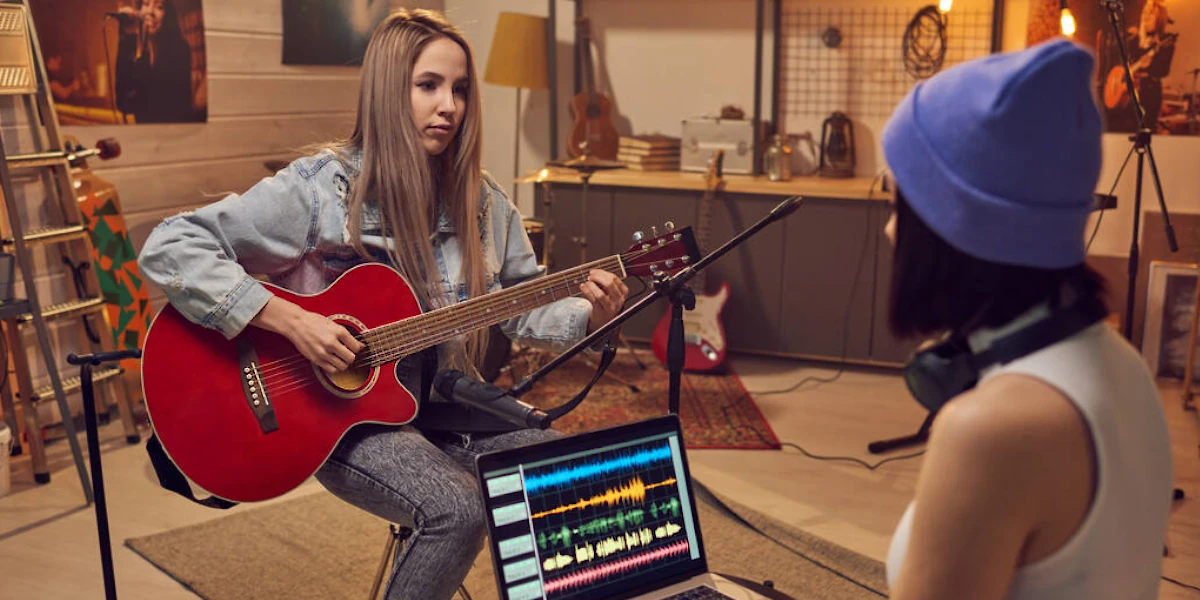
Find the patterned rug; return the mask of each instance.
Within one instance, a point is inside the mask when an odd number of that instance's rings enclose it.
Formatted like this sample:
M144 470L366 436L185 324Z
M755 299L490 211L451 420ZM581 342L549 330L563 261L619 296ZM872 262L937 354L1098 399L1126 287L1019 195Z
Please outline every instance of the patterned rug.
M780 449L779 440L733 370L726 365L724 373L684 373L681 386L680 415L687 447L715 449ZM612 364L581 405L555 423L554 428L570 434L603 428L662 415L668 412L669 373L648 349L638 349L637 354L645 368L641 367L627 349L621 349ZM594 375L599 354L589 356L577 355L541 380L522 399L530 404L544 409L560 405L575 396ZM550 360L554 357L542 352L526 350L516 353L510 363L511 369L502 373L495 384L506 389Z

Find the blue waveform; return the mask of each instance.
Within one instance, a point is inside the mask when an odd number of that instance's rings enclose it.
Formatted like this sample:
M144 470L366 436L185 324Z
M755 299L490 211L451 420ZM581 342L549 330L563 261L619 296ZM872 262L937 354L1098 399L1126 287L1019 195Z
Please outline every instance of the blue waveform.
M544 488L561 487L582 479L587 479L608 473L626 469L635 469L657 461L671 460L671 451L670 446L665 443L660 446L640 450L632 454L619 456L608 459L553 470L540 474L526 476L525 483L528 493L534 493Z

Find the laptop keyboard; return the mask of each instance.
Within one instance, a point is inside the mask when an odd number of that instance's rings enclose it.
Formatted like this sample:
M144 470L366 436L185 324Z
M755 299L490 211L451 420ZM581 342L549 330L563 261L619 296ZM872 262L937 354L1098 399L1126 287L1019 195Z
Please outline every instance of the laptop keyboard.
M731 597L720 592L709 586L699 586L673 595L666 598L663 600L736 600Z

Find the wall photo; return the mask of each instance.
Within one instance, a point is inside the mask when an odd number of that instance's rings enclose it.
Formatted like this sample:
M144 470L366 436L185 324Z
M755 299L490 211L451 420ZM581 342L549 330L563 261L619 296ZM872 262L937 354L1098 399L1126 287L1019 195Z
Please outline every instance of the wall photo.
M1076 17L1078 29L1073 39L1095 50L1097 58L1096 91L1106 122L1106 131L1128 133L1135 131L1137 122L1127 86L1118 41L1124 42L1138 93L1145 109L1147 125L1155 135L1200 135L1200 107L1198 103L1200 71L1200 4L1194 0L1127 0L1123 2L1102 2L1094 0L1070 0L1068 6ZM1057 34L1058 0L1035 0L1031 5L1028 42L1037 43ZM1111 18L1115 13L1122 35L1115 34Z
M1199 268L1194 264L1158 261L1153 261L1150 266L1149 283L1145 333L1142 346L1143 354L1152 373L1157 377L1182 380L1185 374L1191 318L1195 301L1195 293ZM1197 365L1193 365L1193 377L1200 376L1200 353L1196 353Z
M202 122L207 121L207 82L206 53L201 0L31 0L31 9L43 54L50 87L60 122L65 125L171 123Z
M389 0L282 0L283 20L283 42L282 63L292 65L361 66L369 39L377 26L388 13L390 6Z

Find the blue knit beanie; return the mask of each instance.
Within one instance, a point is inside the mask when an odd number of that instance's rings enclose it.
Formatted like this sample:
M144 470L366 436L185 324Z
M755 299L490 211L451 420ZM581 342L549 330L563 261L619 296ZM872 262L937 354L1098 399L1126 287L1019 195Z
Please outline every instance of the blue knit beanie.
M1045 268L1063 268L1081 264L1085 257L1084 232L1101 166L1101 118L1092 93L1094 59L1090 52L1065 39L1057 39L1025 50L992 55L955 66L915 86L899 105L882 133L882 145L887 163L902 194L922 221L952 246L976 258L1007 264Z

